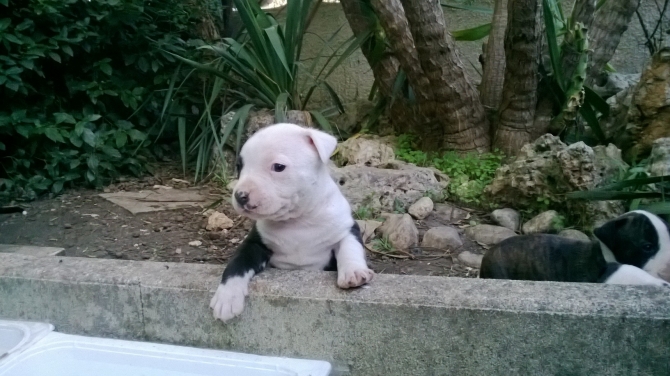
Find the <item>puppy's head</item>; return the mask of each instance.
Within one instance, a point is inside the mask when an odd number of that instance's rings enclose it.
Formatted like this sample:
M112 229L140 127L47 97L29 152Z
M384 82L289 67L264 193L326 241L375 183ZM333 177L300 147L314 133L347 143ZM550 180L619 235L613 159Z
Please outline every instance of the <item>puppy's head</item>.
M594 230L594 234L612 253L617 262L635 266L644 270L654 276L666 279L670 276L664 276L670 266L670 232L667 223L652 213L640 210L636 210L625 214L613 220Z
M313 205L314 198L323 188L324 179L330 179L326 165L337 145L337 140L327 133L291 124L281 123L263 129L254 134L242 147L238 161L239 180L234 189L232 202L236 212L252 219L284 220L297 217L305 205Z

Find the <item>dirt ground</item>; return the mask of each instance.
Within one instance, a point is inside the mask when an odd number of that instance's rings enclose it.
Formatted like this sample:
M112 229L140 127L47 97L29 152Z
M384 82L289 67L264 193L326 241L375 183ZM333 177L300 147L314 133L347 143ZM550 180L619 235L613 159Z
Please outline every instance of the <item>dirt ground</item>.
M25 205L27 214L0 214L0 244L30 245L60 247L65 248L65 255L73 257L108 258L162 262L179 262L225 264L253 224L236 214L228 202L230 195L219 183L210 182L199 188L213 200L224 199L212 209L222 212L234 221L234 227L225 233L206 231L207 216L203 215L205 208L199 207L135 214L98 196L102 192L91 190L71 190L55 198L39 200ZM458 253L465 250L480 254L484 251L480 246L464 238L464 246L457 250L428 249L419 247L405 251L388 254L371 248L368 252L369 264L378 273L471 277L476 277L478 270L461 265L457 258ZM140 179L131 179L106 187L105 192L132 191L151 189L156 184L178 188L189 187L188 183L178 180L180 176L176 168L164 167L153 176ZM426 226L418 222L420 237L427 230Z

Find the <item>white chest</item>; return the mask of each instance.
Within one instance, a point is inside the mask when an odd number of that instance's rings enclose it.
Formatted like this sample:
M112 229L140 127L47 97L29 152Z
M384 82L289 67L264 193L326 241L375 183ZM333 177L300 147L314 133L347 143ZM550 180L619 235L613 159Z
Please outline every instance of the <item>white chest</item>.
M261 222L257 222L258 229L266 246L271 249L273 253L270 259L270 265L277 268L286 269L322 270L330 261L334 250L338 247L340 242L347 234L347 230L337 226L320 225L316 226L287 226L280 228L269 226Z

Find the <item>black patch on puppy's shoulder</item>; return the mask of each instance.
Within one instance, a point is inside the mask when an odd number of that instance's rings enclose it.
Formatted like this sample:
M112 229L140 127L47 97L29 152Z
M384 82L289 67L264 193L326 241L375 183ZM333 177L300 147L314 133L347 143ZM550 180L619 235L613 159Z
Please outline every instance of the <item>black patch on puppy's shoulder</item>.
M354 223L350 230L351 232L361 245L364 245L363 242L360 228L357 222L355 220Z
M221 283L225 283L229 278L237 276L241 277L253 270L255 274L260 273L266 266L272 254L272 252L263 242L255 223L250 232L240 245L237 251L223 272Z
M328 264L325 266L323 270L326 271L337 271L337 261L335 255L335 250L331 250L331 257Z

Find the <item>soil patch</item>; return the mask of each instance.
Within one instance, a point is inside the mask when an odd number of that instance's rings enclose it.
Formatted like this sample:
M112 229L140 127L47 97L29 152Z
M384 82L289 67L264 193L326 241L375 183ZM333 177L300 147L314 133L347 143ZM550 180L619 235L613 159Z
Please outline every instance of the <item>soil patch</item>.
M211 208L225 214L235 222L231 230L213 232L205 230L207 218L203 213L206 208L196 207L146 213L134 214L98 196L101 191L89 190L72 190L55 198L38 200L27 206L27 215L17 214L0 215L0 243L5 244L65 247L65 256L97 258L109 258L163 262L179 262L225 264L233 254L252 226L251 221L236 214L229 203L230 194L218 184L210 183L200 187L200 193L220 202ZM485 252L482 247L463 236L464 245L456 250L432 249L417 247L400 254L388 255L378 252L368 252L370 266L378 273L470 277L477 277L478 270L462 265L457 258L459 253L466 250L479 254ZM189 187L187 182L179 180L171 169L167 169L159 176L127 180L105 188L105 192L148 190L157 185L179 188ZM428 227L417 222L421 237Z

